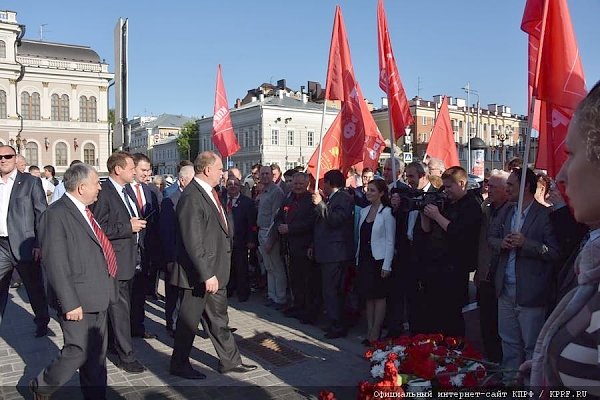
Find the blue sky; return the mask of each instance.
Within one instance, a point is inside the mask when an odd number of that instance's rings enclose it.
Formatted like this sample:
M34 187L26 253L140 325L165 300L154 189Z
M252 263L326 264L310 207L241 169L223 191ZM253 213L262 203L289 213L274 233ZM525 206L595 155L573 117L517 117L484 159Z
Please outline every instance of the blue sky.
M0 7L17 12L18 21L27 25L26 39L40 39L40 25L44 24L44 41L89 45L114 68L113 31L119 17L128 17L130 26L130 83L129 116L168 113L196 116L212 115L217 64L222 63L224 80L230 105L263 82L273 82L285 77L288 86L297 90L309 80L324 82L335 4L340 3L344 15L355 72L365 95L379 107L383 93L378 86L376 0L304 0L290 1L262 0L258 1L232 0L209 1L107 0L100 2L73 0L42 1L36 0L5 0ZM479 91L482 104L497 103L511 106L513 112L526 113L526 35L519 29L525 0L492 1L488 0L435 0L401 1L387 0L385 4L394 51L403 83L410 99L417 95L420 78L420 96L426 98L439 94L466 97L461 89L469 80L473 89ZM570 0L569 5L589 89L600 77L600 52L598 48L600 1Z

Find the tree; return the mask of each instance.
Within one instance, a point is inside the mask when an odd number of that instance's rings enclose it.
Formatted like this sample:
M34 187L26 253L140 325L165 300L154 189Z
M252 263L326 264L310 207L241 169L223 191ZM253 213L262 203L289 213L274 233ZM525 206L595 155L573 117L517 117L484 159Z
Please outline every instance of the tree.
M180 154L180 158L186 158L191 161L199 153L199 149L198 126L195 120L184 123L182 128L177 139L177 146Z

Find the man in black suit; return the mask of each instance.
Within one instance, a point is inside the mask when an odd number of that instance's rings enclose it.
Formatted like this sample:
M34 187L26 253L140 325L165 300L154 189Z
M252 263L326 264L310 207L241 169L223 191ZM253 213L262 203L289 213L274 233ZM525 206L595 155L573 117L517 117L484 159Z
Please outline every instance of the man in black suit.
M166 329L170 336L174 337L175 312L177 307L177 302L180 297L180 291L176 282L172 282L174 266L177 260L177 245L179 241L178 235L179 235L176 212L176 207L183 191L187 185L191 182L194 176L194 170L193 166L182 166L178 174L178 181L173 186L177 187L177 190L168 196L163 198L161 205L160 216L160 232L164 258L165 268L165 313Z
M343 320L343 308L344 302L343 283L349 265L354 261L355 253L353 231L354 224L353 220L354 202L350 194L343 190L345 183L345 178L340 170L331 170L324 174L323 190L328 197L325 203L319 193L314 193L311 198L315 206L316 220L311 254L321 270L323 299L330 325L327 330L325 337L331 339L347 336L347 327Z
M144 309L146 294L150 286L155 284L157 271L155 267L161 255L161 248L159 224L159 205L157 196L145 182L151 171L151 165L148 157L140 153L132 154L135 167L134 182L126 185L126 190L131 199L135 202L137 214L147 222L146 227L139 234L138 241L141 263L140 268L136 268L131 287L131 336L147 339L155 339L156 335L145 330L144 321L145 313ZM155 294L155 286L149 289Z
M316 323L320 304L320 272L314 262L308 258L308 249L312 244L316 215L310 194L307 189L309 181L306 173L296 172L291 179L291 191L284 201L275 219L278 231L282 238L283 247L288 259L288 269L290 286L292 291L293 305L283 312L286 316L298 318L304 323Z
M98 175L90 165L79 163L68 169L64 175L66 194L53 204L42 216L40 222L40 241L48 285L49 302L56 310L64 338L64 345L58 357L31 382L30 386L37 398L48 398L59 387L65 384L79 370L81 388L86 399L104 399L107 382L106 357L107 345L107 311L110 299L116 297L116 286L114 281L118 268L116 256L111 244L87 207L96 200L100 187Z
M39 225L39 218L47 206L46 198L40 178L18 172L16 164L16 150L10 146L0 146L0 320L1 324L7 301L10 282L14 268L18 270L27 291L35 316L34 321L37 327L35 337L46 336L49 317L41 270L39 265L40 251L36 236Z
M229 281L232 244L231 237L233 229L214 187L219 183L223 170L222 160L214 153L207 151L198 155L194 164L195 176L191 184L186 187L178 203L176 211L181 239L176 267L179 285L184 292L175 333L174 349L171 357L170 374L189 379L205 379L205 375L191 367L189 358L198 325L203 318L211 340L220 360L219 369L220 373L235 372L245 372L256 370L256 366L243 364L238 348L228 327L226 286Z
M230 176L226 184L227 194L224 198L225 202L225 208L229 217L232 219L234 228L231 275L227 289L230 298L234 290L240 302L246 302L250 295L249 268L248 259L248 251L256 247L257 239L256 216L256 208L253 200L241 193L241 182L236 176Z
M138 247L138 233L145 228L147 222L138 217L135 203L126 192L126 185L133 182L135 173L135 166L131 155L127 152L117 151L111 155L107 161L107 167L109 171L109 179L102 183L102 188L97 201L91 207L96 219L110 241L115 251L119 268L116 276L118 289L118 298L110 304L108 312L109 318L109 345L117 354L119 359L117 363L118 367L130 373L142 373L146 368L134 358L132 343L130 319L131 297L131 287L136 268L140 263Z

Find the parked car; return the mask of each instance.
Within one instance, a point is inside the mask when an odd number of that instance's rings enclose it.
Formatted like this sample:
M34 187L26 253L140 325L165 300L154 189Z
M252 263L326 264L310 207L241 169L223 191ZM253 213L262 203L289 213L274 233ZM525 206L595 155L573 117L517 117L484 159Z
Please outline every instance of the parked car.
M244 179L243 184L248 190L252 188L255 184L252 174L253 173L249 173Z

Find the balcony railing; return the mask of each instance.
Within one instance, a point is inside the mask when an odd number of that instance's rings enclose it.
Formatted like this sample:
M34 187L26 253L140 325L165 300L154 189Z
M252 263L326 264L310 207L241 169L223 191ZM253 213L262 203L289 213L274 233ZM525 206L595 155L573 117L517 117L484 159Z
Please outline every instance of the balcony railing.
M52 69L73 70L88 72L105 72L101 64L88 63L71 61L53 60L31 57L17 56L17 61L26 66L39 67Z

